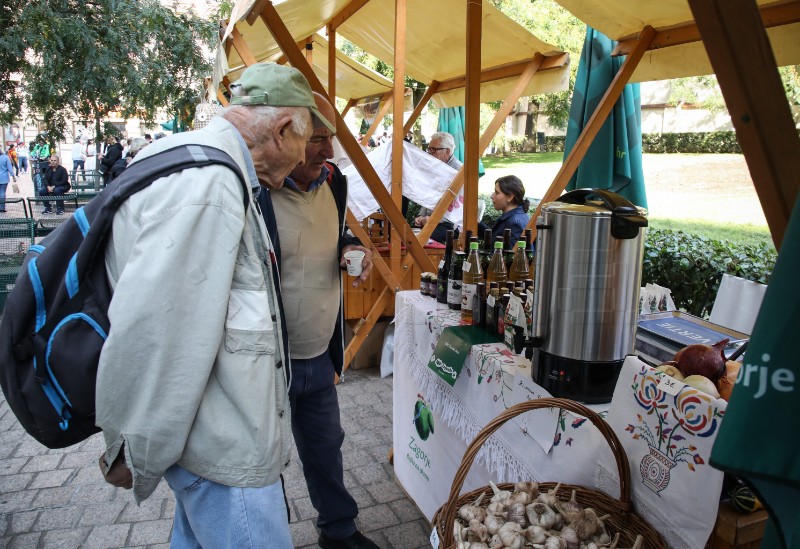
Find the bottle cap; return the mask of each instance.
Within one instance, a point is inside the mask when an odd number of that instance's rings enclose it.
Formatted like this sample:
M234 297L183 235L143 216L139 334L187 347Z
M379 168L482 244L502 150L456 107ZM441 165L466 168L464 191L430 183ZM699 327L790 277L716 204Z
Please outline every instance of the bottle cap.
M503 244L502 240L497 240L496 242L495 240L494 247L496 249L501 249L503 248Z
M478 243L477 241L474 241L470 242L470 250L478 250Z
M526 245L526 242L523 240L519 240L517 244L518 249L519 248L523 248L524 249Z

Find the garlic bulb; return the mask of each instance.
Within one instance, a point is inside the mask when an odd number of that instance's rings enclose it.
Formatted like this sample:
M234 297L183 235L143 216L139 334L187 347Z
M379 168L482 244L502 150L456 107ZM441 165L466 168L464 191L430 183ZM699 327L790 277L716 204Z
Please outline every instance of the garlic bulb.
M503 501L499 502L493 502L488 505L486 510L488 514L498 516L504 517L506 515L509 506L507 502Z
M514 491L507 501L510 502L518 502L524 505L526 505L532 501L531 495L527 492L521 491L522 492Z
M479 522L483 522L487 515L487 511L482 507L472 504L465 504L459 508L458 515L461 519L468 523L472 520L478 520Z
M466 540L470 542L474 542L478 541L483 542L489 539L487 528L481 521L475 519L469 520L469 526L466 532Z
M524 531L527 541L533 544L544 544L548 536L547 531L543 528L537 525L531 525Z
M567 523L572 523L578 517L579 513L583 510L583 506L576 501L576 490L572 491L571 499L567 501L560 501L556 504L556 508L564 517Z
M541 526L542 528L549 529L556 523L556 512L551 509L548 505L540 502L536 502L526 506L526 512L529 522L533 525Z
M489 501L493 503L496 502L501 502L507 500L511 496L512 492L505 490L500 490L491 480L489 483L494 493L493 497Z
M521 549L525 542L525 538L520 533L522 529L519 524L512 522L508 522L502 526L498 532L499 537L502 542L504 547L512 549Z
M502 518L498 516L494 515L488 515L484 521L485 526L486 525L488 533L491 535L495 535L506 521Z
M537 482L519 482L514 485L514 492L524 492L529 494L531 501L537 497L539 493L538 484Z
M488 545L489 549L503 549L503 545L502 541L499 536L500 535L494 534L490 539L488 543Z
M510 505L506 514L506 519L511 522L515 522L524 528L527 524L526 512L525 505L520 502L515 502Z
M563 539L566 545L566 549L579 549L580 541L574 528L567 526L561 529L560 537Z
M600 526L600 522L596 514L593 509L588 508L580 512L577 518L572 525L581 541L586 541L597 532Z
M562 483L558 483L554 488L546 493L540 493L536 500L539 502L544 503L551 507L555 505L558 500L557 495L558 490Z
M546 549L566 549L566 542L562 538L555 536L549 536L545 542L544 547Z

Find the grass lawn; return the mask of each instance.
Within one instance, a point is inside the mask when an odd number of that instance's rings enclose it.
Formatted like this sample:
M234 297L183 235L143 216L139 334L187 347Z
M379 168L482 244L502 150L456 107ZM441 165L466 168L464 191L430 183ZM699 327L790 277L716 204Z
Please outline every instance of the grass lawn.
M767 225L750 223L748 213L761 208L743 161L728 168L728 164L736 160L736 155L705 155L674 154L670 155L643 155L651 226L657 228L679 230L713 239L753 245L765 243L772 246L772 240ZM527 197L541 198L557 174L563 160L563 153L513 153L506 156L494 156L481 158L487 174L479 180L479 193L490 194L498 177L512 174L517 176L525 183ZM738 185L732 185L733 175L740 176ZM724 170L719 168L719 162L723 162Z

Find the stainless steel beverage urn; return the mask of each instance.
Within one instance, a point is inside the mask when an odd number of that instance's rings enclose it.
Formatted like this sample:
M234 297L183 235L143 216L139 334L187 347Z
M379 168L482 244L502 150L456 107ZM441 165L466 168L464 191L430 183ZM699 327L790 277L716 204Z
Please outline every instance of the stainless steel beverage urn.
M632 354L634 347L647 212L615 193L596 189L579 189L562 195L558 200L544 205L537 221L537 254L533 312L534 316L532 373L534 381L555 396L591 403L610 402L625 355Z

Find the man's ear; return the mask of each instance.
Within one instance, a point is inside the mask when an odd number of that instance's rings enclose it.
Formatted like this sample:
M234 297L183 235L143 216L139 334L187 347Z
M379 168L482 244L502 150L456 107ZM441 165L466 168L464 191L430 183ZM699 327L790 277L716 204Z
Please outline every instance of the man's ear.
M279 118L273 129L273 135L276 146L279 150L283 150L285 144L285 140L288 136L289 133L293 131L292 124L293 120L291 114L283 117Z

